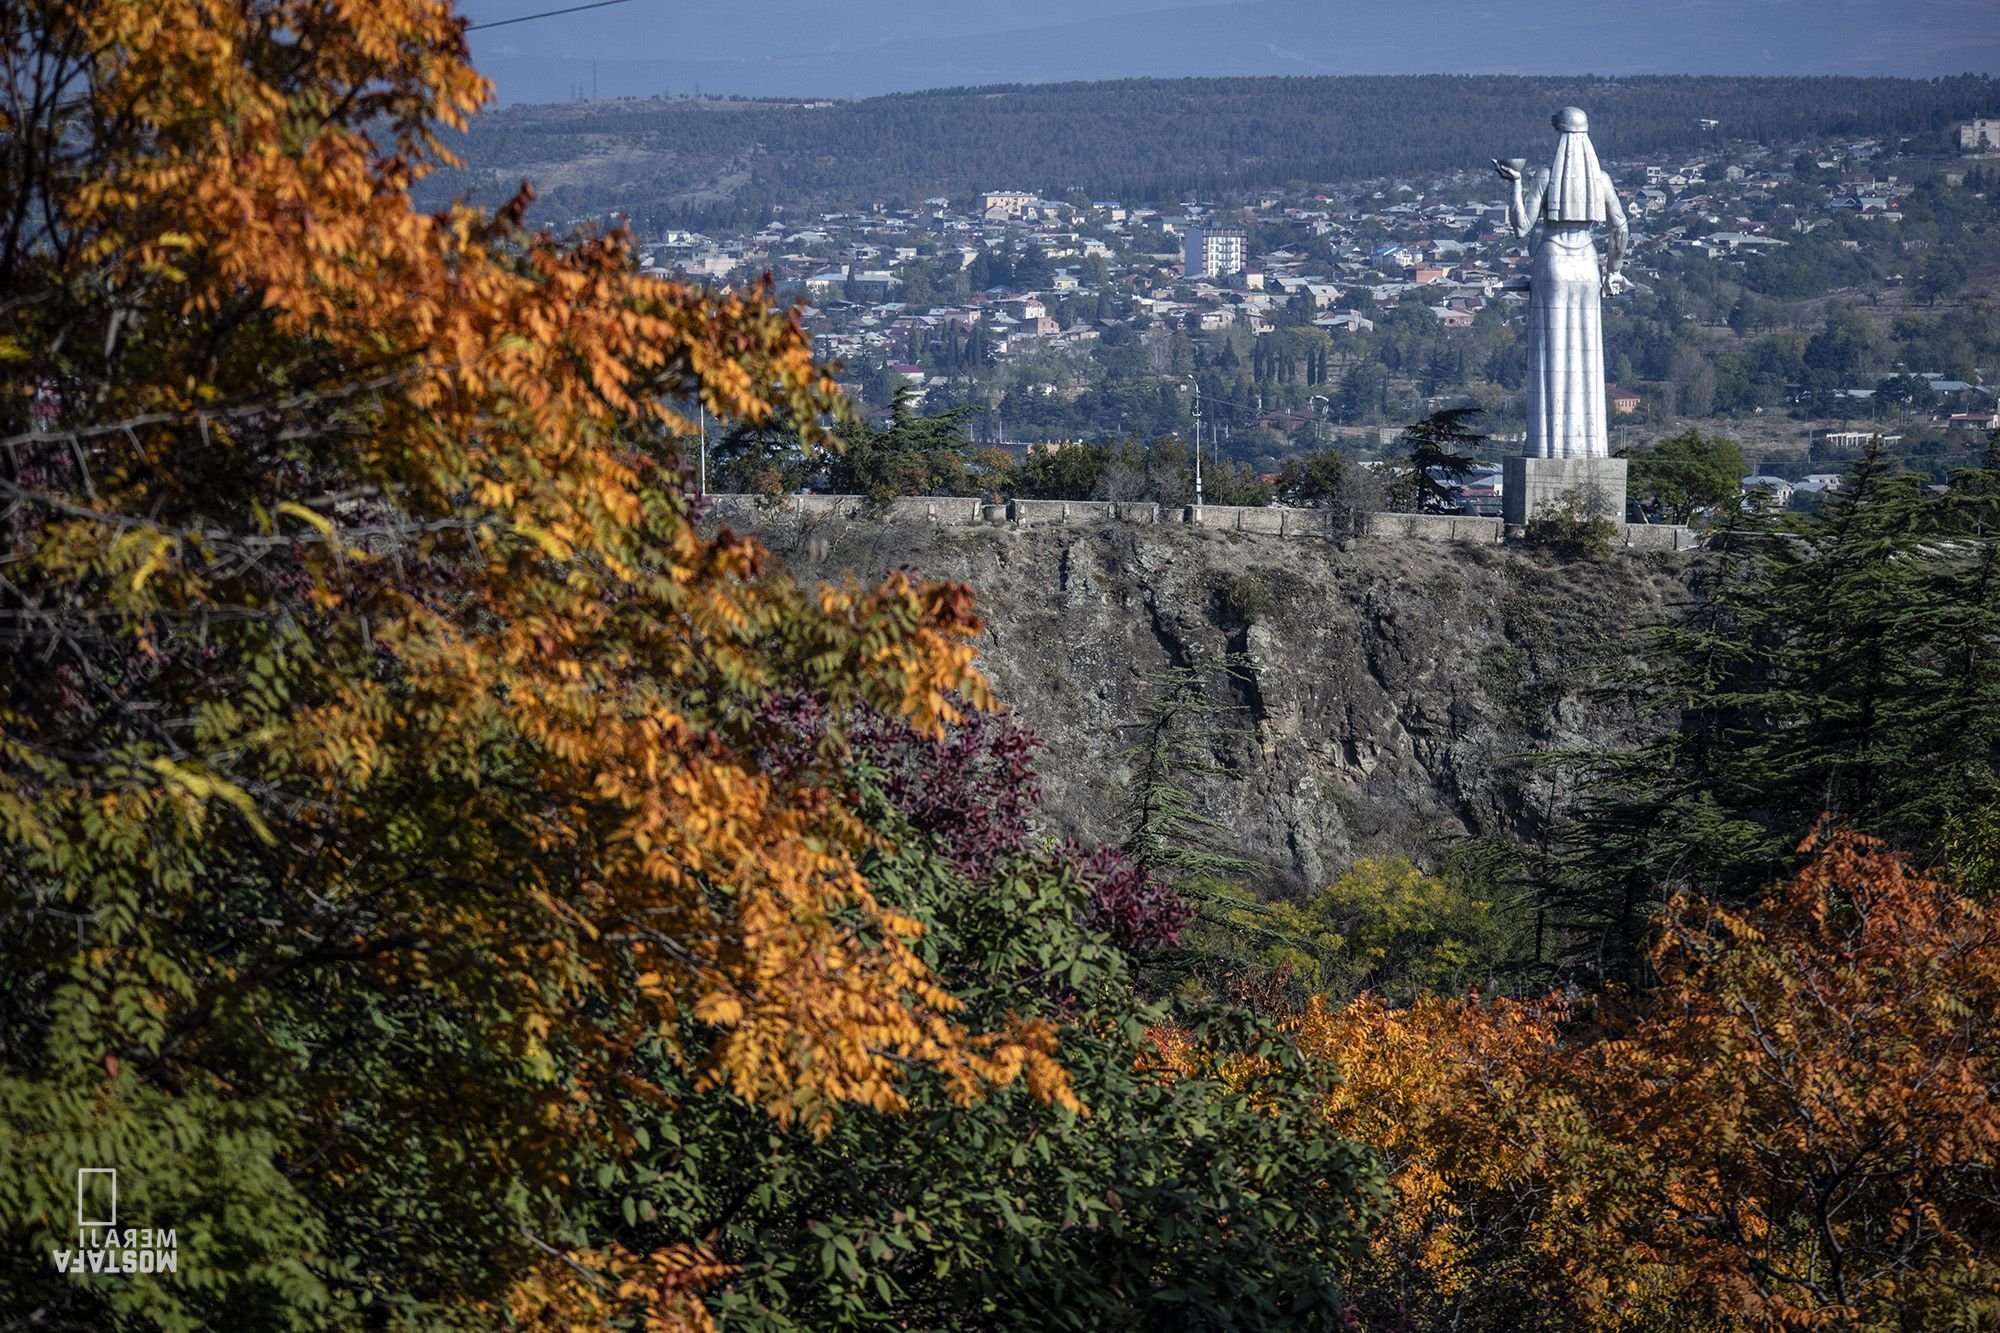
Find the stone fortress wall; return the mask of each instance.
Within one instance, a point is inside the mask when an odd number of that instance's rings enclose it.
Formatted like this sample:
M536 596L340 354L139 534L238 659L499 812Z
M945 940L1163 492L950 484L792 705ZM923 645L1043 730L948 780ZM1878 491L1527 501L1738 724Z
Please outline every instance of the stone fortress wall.
M1503 519L1453 515L1382 513L1364 515L1359 533L1336 520L1331 511L1282 507L1164 506L1150 502L1034 500L991 502L972 497L911 496L876 502L860 496L809 494L766 497L738 494L711 494L708 498L712 518L751 529L777 518L930 523L949 527L1082 525L1106 523L1173 524L1281 538L1332 539L1362 535L1378 539L1470 542L1497 545L1513 537ZM1701 543L1693 528L1673 525L1619 524L1619 543L1632 550L1690 551Z

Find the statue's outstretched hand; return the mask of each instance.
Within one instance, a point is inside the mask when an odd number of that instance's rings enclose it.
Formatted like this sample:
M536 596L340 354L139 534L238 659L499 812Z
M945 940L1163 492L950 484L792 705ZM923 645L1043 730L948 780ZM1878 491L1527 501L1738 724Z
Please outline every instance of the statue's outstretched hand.
M1607 274L1604 280L1604 293L1608 296L1616 296L1632 290L1632 283L1620 272L1612 272Z
M1514 181L1520 180L1522 176L1521 171L1508 163L1498 159L1491 159L1492 163L1498 175L1505 180Z

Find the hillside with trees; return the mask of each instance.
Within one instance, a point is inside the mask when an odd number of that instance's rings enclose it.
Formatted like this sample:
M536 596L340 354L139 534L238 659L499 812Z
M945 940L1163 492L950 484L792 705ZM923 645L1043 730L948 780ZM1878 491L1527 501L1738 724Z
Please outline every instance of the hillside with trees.
M1574 103L1590 107L1600 153L1608 160L1709 146L1721 133L1701 122L1717 120L1730 137L1773 143L1841 137L1907 136L1928 150L1942 150L1952 122L1991 111L2000 97L1988 76L1937 79L1629 77L1615 79L1436 75L1432 76L1181 79L948 89L828 103L639 99L515 107L485 113L449 144L467 161L465 171L435 174L418 192L422 201L468 192L494 202L527 174L546 188L539 216L552 221L622 209L645 226L712 225L820 203L838 207L1008 188L1138 202L1281 186L1292 181L1344 181L1456 169L1483 162L1501 146L1546 138L1548 108Z

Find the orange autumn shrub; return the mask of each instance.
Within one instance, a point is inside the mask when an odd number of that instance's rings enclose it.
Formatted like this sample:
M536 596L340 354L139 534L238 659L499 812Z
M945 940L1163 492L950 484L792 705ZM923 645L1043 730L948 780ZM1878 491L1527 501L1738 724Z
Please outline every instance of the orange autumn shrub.
M1990 1326L2000 1315L2000 910L1914 869L1871 839L1844 831L1808 845L1813 861L1751 913L1688 898L1671 904L1652 960L1661 980L1630 1025L1572 1056L1605 1133L1646 1150L1637 1167L1656 1176L1646 1233L1692 1281L1745 1321L1785 1327L1938 1328Z
M1616 1223L1631 1208L1617 1146L1606 1142L1567 1071L1561 1000L1530 1003L1425 996L1399 1010L1370 995L1337 1010L1315 999L1294 1026L1309 1053L1337 1062L1343 1078L1328 1094L1326 1112L1332 1130L1374 1147L1387 1170L1397 1206L1350 1277L1357 1308L1368 1327L1572 1327L1647 1328L1673 1303L1673 1274L1652 1255L1623 1245Z
M1984 1328L2000 1313L2000 1070L2000 923L1992 907L1960 896L1859 835L1838 834L1754 912L1731 911L1689 896L1669 905L1652 959L1659 983L1642 996L1575 1013L1562 1002L1426 998L1400 1010L1369 997L1337 1011L1316 1002L1294 1026L1298 1041L1344 1070L1326 1101L1329 1123L1381 1153L1399 1205L1351 1276L1357 1308L1370 1328Z

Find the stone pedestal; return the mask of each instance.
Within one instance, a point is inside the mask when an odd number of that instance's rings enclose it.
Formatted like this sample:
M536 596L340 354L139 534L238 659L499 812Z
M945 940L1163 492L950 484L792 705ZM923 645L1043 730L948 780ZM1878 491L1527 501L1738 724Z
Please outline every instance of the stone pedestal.
M1602 457L1559 457L1551 458L1516 456L1503 459L1502 507L1505 524L1513 528L1527 524L1573 492L1601 517L1622 525L1625 519L1628 463L1625 459Z

